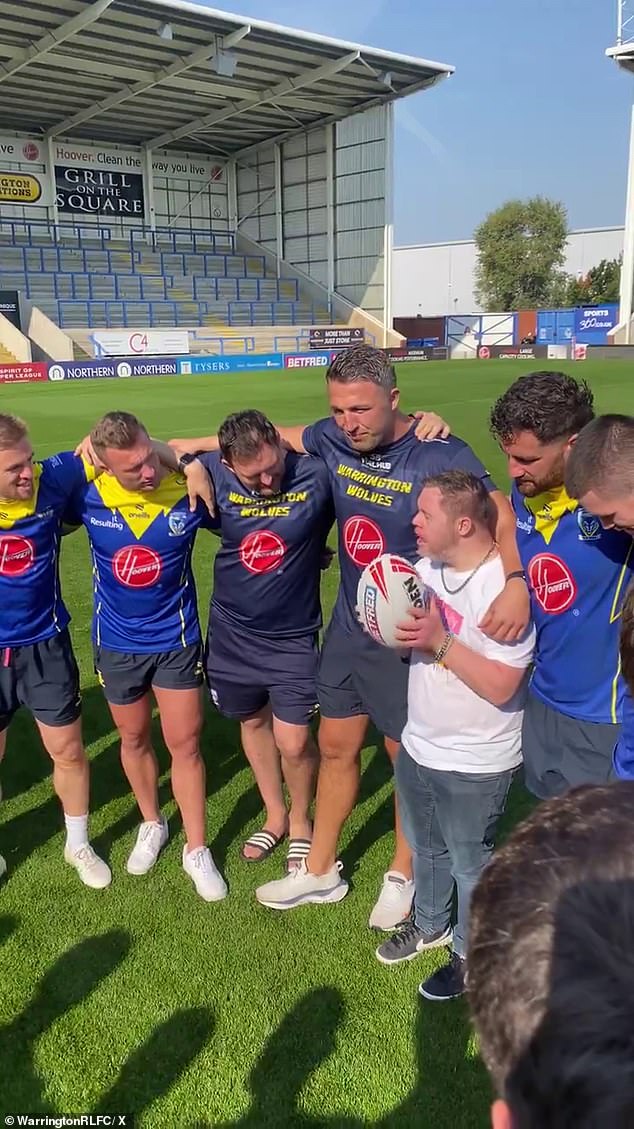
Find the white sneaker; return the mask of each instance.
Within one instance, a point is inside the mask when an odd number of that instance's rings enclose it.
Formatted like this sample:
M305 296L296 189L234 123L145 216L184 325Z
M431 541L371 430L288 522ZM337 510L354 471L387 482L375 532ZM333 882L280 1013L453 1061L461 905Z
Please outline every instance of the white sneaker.
M382 887L378 898L372 910L369 920L369 928L384 931L392 931L409 917L414 893L414 883L399 872L393 871L387 871L384 876Z
M188 853L186 845L183 849L183 868L194 883L196 890L200 897L209 902L220 901L228 895L228 888L222 876L215 865L209 847L199 847Z
M73 851L66 845L64 852L64 860L76 869L81 880L86 886L96 889L106 888L111 882L112 875L109 867L96 853L90 844L87 843Z
M256 897L259 903L265 906L280 910L287 910L302 904L340 902L348 892L348 883L340 875L342 864L338 862L324 875L315 875L308 871L305 858L283 878L265 883L256 889Z
M128 858L126 868L129 873L135 875L143 875L149 872L156 862L160 852L167 842L169 835L167 821L163 817L159 822L149 821L141 823L137 835L135 845Z

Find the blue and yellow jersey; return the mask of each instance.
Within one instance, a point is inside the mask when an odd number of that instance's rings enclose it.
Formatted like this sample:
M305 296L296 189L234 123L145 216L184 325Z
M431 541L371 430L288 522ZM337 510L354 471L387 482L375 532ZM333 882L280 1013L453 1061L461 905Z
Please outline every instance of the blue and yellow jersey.
M466 443L456 437L422 443L415 437L415 423L399 440L364 455L353 450L332 417L321 420L305 429L301 438L306 451L323 460L328 470L338 525L341 583L333 615L348 631L358 632L367 640L358 623L355 612L358 581L365 566L385 552L401 555L414 563L419 557L412 520L417 510L418 496L426 478L453 469L465 470L479 477L490 491L496 489L485 468Z
M93 560L94 593L93 640L98 646L125 653L148 653L174 650L198 642L200 635L191 558L196 532L206 522L202 502L194 513L190 512L183 476L169 472L152 492L137 493L126 490L110 474L103 474L83 490L75 516L87 529Z
M27 501L0 501L0 648L32 645L50 638L67 627L70 617L61 597L59 574L59 553L62 518L75 496L95 473L69 451L47 459L34 465L35 488L32 498Z
M289 452L286 456L284 474L278 494L266 497L249 492L216 452L200 456L214 483L221 538L221 545L215 558L212 609L214 620L223 619L256 635L272 638L293 637L316 632L321 625L320 574L325 544L334 516L328 473L319 460Z
M511 499L516 516L518 548L529 582L532 610L537 632L537 643L531 689L547 705L568 716L587 722L614 723L620 720L623 692L619 671L618 638L622 602L633 573L632 538L621 531L603 529L598 519L586 511L561 488L530 498L524 498L513 485Z

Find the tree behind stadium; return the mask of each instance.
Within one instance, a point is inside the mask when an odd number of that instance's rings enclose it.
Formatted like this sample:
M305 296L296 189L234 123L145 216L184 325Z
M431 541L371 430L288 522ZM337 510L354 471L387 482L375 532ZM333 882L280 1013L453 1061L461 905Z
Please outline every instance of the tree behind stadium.
M476 230L474 238L478 249L478 259L476 267L476 297L485 309L504 311L545 306L553 302L561 285L564 250L568 232L566 209L563 204L540 197L535 197L526 201L509 201L488 215Z

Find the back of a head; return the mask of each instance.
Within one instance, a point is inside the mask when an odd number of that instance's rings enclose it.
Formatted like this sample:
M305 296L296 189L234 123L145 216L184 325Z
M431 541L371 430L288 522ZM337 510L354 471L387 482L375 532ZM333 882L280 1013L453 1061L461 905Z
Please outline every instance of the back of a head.
M360 344L343 350L337 354L327 370L326 376L327 382L353 383L366 381L381 387L388 395L397 385L394 367L381 349L364 344Z
M473 895L468 959L470 1004L484 1059L499 1094L510 1106L513 1129L627 1129L634 1125L634 919L634 782L622 782L600 787L584 787L542 804L513 834L485 870Z
M218 430L218 445L222 456L228 464L232 465L234 461L242 462L258 455L264 445L275 447L280 443L279 433L272 422L261 411L250 409L231 414L223 421Z
M90 434L91 444L97 453L102 454L106 449L121 450L127 450L133 447L141 436L145 437L147 433L142 423L131 413L120 411L114 411L105 414L94 426Z
M565 474L566 488L571 497L581 498L591 490L599 494L607 493L618 495L634 492L634 417L614 413L600 416L587 425L579 435L568 457Z
M563 372L537 371L518 378L496 401L490 414L490 429L495 438L502 442L509 442L516 433L528 431L544 444L560 439L566 439L580 431L593 417L593 395L586 382L579 382Z

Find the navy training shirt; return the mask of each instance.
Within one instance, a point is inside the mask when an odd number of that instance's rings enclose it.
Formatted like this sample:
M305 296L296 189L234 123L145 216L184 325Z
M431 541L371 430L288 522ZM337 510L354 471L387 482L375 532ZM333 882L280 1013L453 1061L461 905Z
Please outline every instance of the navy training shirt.
M214 615L254 634L273 639L315 633L321 626L320 582L322 558L327 537L335 518L328 472L320 460L289 452L286 456L284 474L279 493L266 497L248 490L223 462L219 451L200 455L201 461L210 473L214 485L221 542L214 564L214 582L211 608Z
M339 558L341 582L332 617L348 630L361 631L355 616L357 588L360 575L366 565L383 553L388 552L402 556L414 563L419 557L412 522L422 486L426 478L454 469L466 471L481 479L489 491L497 489L484 466L465 442L453 436L447 439L421 442L415 436L415 423L401 439L368 453L355 452L331 416L309 426L303 431L302 442L305 450L323 460L328 468L338 526Z

